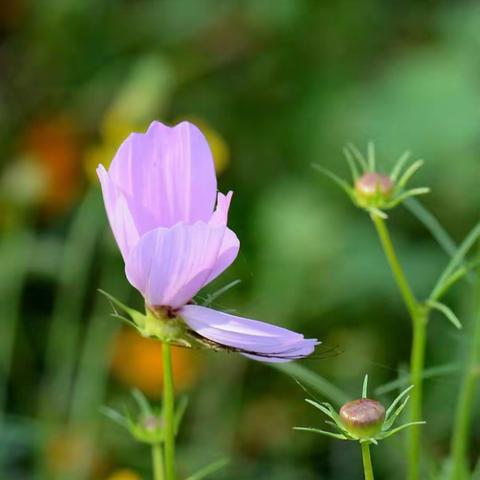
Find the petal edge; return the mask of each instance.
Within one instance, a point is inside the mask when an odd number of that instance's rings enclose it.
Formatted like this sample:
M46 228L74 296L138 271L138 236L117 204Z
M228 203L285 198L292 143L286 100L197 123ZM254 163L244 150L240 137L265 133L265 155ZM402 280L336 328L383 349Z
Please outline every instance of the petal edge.
M276 362L289 361L304 357L312 353L315 347L319 342L315 339L306 339L300 334L287 329L270 324L229 314L198 305L185 305L179 312L187 325L199 335L224 346L237 349L244 355L254 359L269 362Z

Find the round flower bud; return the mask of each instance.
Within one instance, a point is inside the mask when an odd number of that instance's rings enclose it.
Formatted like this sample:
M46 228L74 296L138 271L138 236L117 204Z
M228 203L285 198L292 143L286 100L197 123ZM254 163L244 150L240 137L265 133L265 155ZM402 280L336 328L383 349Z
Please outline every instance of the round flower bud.
M163 425L162 419L159 418L155 416L151 415L144 418L142 424L143 422L143 427L148 431L154 431L162 428L162 423Z
M375 400L364 398L346 403L340 410L340 417L343 425L349 432L353 436L360 439L367 438L371 438L381 431L385 417L385 410L384 406Z
M389 176L374 172L368 172L358 178L355 184L355 190L358 198L361 203L368 204L375 203L376 200L388 200L393 191L394 185Z

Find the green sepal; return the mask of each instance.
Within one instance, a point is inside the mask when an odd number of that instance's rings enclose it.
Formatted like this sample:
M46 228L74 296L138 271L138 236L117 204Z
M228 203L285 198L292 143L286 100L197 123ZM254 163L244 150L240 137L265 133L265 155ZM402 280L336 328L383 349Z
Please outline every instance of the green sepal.
M347 438L345 435L327 431L311 427L295 427L292 429L299 431L304 431L311 432L331 437L336 439L343 440L350 440L350 438Z
M129 307L124 304L119 300L112 295L102 289L97 290L108 299L113 307L114 313L112 316L123 320L139 329L145 328L146 319L146 315L141 313L136 310ZM118 307L118 309L129 316L131 318L128 319L119 315L117 309L114 307Z
M112 295L102 290L98 291L109 300L113 308L113 312L112 317L120 319L136 329L143 337L152 338L174 345L188 348L192 348L192 342L187 339L186 327L182 319L178 317L169 318L163 315L161 311L156 312L146 307L146 313L142 313L127 306ZM120 314L118 310L127 315L128 318Z
M145 443L151 445L156 445L164 442L163 415L163 411L161 407L154 408L142 392L135 388L131 393L137 407L138 414L134 415L126 405L123 406L123 414L109 407L101 407L101 413L128 431L134 439L141 443ZM184 395L177 403L174 419L175 434L177 434L188 404L188 398Z
M402 399L407 396L410 391L414 388L414 385L410 385L410 386L403 390L394 400L388 409L387 409L385 418L386 422L390 417L390 416Z
M423 425L427 423L424 421L419 421L417 422L411 422L400 426L377 435L377 440L382 440L391 436L403 430L412 426Z

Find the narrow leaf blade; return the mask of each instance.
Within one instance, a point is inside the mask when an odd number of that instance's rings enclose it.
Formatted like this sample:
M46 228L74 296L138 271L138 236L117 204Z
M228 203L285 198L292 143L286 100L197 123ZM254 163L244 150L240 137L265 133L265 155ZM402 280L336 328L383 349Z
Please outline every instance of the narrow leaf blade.
M228 458L223 458L218 460L217 460L208 465L204 467L194 474L188 477L187 480L201 480L205 478L209 475L225 467L230 461Z
M446 305L442 303L435 301L429 301L428 304L430 306L434 309L439 311L458 329L463 329L462 325L460 321L453 311Z
M294 427L294 430L301 431L305 431L319 434L327 436L333 438L341 440L347 440L347 439L344 435L331 432L315 428L309 427Z
M334 173L320 165L316 164L312 164L312 167L316 170L325 175L335 182L349 197L354 202L354 197L351 186L344 180L339 177Z
M285 373L295 379L299 379L300 380L318 393L334 403L336 405L342 405L350 400L349 396L337 387L329 382L318 374L298 363L291 362L287 363L271 364L271 366Z
M394 166L390 174L390 176L391 180L395 183L404 166L406 162L409 158L411 154L410 150L405 152L403 153Z

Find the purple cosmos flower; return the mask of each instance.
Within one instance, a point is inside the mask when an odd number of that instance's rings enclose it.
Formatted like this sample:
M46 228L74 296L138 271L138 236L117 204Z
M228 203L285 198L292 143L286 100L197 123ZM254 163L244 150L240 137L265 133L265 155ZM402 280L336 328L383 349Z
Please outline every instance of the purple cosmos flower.
M163 312L164 319L180 318L191 334L217 347L237 351L251 358L264 361L279 362L301 358L312 353L319 342L315 339L305 339L302 335L277 326L228 314L191 303L198 291L222 273L235 259L239 250L239 241L234 232L227 227L227 217L232 194L217 193L217 184L211 151L203 134L191 123L183 122L171 128L154 121L145 134L133 133L122 143L108 171L101 165L96 169L101 183L106 210L112 230L126 265L126 274L130 283L141 292L149 309L156 312Z

